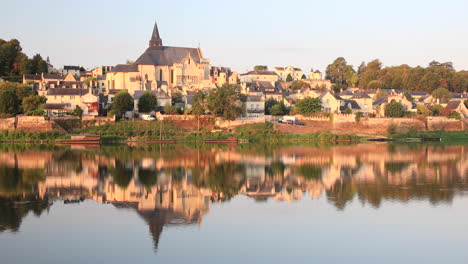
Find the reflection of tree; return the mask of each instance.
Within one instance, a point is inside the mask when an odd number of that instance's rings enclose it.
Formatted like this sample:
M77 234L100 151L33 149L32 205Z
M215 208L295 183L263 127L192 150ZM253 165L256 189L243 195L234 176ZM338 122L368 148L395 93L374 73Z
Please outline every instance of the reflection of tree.
M284 163L283 163L279 161L274 161L268 166L266 166L266 172L270 177L279 176L282 178L284 178L284 173L285 167Z
M244 165L237 164L232 162L227 162L229 163L217 164L208 168L207 167L207 172L201 170L201 168L196 168L192 171L192 175L194 183L199 187L205 187L211 189L213 192L224 195L225 198L229 199L237 195L245 180L246 173Z
M138 179L143 186L147 189L149 189L153 186L156 185L158 176L158 172L153 170L145 169L140 168L138 171Z
M122 162L117 160L115 168L110 168L109 171L112 176L114 181L118 186L122 188L126 188L129 184L133 176L133 170L126 167Z
M16 232L19 228L23 219L31 210L36 216L40 216L44 210L48 208L49 204L47 199L39 200L34 197L24 196L18 197L4 198L0 196L0 232L7 230L10 230Z
M385 170L393 174L402 172L405 169L410 165L406 162L385 162Z
M15 195L20 194L24 192L30 192L34 191L37 183L41 181L45 180L44 171L39 169L23 169L4 167L0 167L0 194L5 196L10 195Z
M326 193L328 200L334 204L338 209L344 209L347 203L353 200L354 196L356 193L356 186L352 184L352 182L351 181L347 181L341 180L342 181L337 181L331 188L326 191Z
M302 165L298 167L297 172L300 175L307 179L321 179L322 177L322 169L323 168L312 165Z

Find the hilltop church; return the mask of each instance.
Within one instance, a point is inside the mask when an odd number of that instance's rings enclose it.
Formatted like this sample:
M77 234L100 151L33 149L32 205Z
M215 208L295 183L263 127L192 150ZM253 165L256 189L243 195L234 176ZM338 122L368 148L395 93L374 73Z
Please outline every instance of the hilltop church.
M200 48L192 48L164 46L160 37L157 25L155 22L148 49L132 64L120 64L115 66L111 71L106 74L106 80L108 89L113 91L126 90L133 95L140 90L163 91L170 96L172 89L177 87L185 90L190 89L198 89L210 86L210 60L203 57L202 53Z

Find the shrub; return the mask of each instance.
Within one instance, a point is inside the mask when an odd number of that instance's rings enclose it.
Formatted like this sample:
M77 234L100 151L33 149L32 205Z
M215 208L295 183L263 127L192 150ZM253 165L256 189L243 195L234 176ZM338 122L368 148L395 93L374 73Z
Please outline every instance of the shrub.
M361 118L363 117L363 113L361 112L357 112L355 115L355 120L356 122L360 122Z
M388 117L403 117L405 113L404 107L401 103L397 102L392 102L386 105L384 110L385 112L385 116Z
M397 126L395 123L391 123L388 128L387 130L388 134L396 134Z

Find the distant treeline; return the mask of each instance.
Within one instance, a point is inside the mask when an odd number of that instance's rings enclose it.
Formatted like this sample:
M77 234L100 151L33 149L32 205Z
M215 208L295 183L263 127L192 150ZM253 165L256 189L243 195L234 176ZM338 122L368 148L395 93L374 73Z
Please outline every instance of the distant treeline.
M10 81L20 81L23 74L34 74L47 73L48 69L48 65L46 61L42 58L40 54L35 54L31 60L28 56L23 53L20 43L17 39L12 39L8 41L0 39L0 78Z
M383 68L381 62L377 59L366 64L363 62L356 71L351 64L349 66L344 58L340 57L326 68L326 79L331 80L335 84L335 90L342 90L351 86L357 86L362 89L376 89L381 88L420 91L431 93L438 88L445 88L452 92L462 93L468 90L468 71L456 71L451 62L442 63L435 61L430 62L427 68L419 66L415 67L411 67L407 65L388 67Z

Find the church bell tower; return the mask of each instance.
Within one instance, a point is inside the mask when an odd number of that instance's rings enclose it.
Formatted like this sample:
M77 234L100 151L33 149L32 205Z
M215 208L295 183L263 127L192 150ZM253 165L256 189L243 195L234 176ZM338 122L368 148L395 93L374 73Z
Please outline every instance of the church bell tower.
M161 47L162 45L162 40L159 35L158 26L157 28L157 23L155 23L151 38L149 42L149 46L152 47Z

